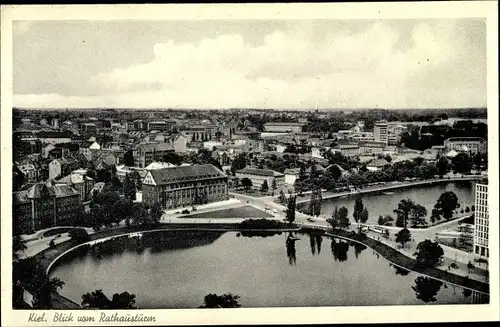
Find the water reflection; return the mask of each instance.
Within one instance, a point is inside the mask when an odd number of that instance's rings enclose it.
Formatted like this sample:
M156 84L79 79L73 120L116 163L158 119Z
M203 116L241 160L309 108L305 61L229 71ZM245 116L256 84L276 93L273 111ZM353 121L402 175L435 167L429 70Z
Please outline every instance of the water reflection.
M359 254L368 248L364 245L360 243L354 242L350 242L350 245L354 247L355 257L358 258Z
M318 235L315 236L316 242L318 256L321 252L321 248L322 240L323 240L322 236Z
M297 237L292 234L292 232L290 232L286 240L287 257L288 257L290 266L291 265L296 265L296 252L295 243L298 239Z
M318 256L321 252L321 247L322 241L323 239L321 235L319 235L309 234L310 244L311 252L313 256L316 255L317 252Z
M338 242L334 239L332 239L331 248L332 253L335 261L343 262L347 261L347 253L349 248L349 244L346 242L339 240Z
M282 234L282 232L270 231L242 231L236 234L237 237L243 236L244 237L269 237Z
M410 271L404 268L394 265L391 263L389 263L389 267L390 266L394 267L396 275L407 276L410 272ZM445 289L447 287L446 284L444 285Z
M313 235L309 235L310 241L311 252L313 256L315 255L316 251L316 241L314 236Z
M416 298L426 303L432 302L436 302L436 297L440 289L443 284L441 281L426 277L420 276L415 279L415 286L412 286L412 288L415 292Z

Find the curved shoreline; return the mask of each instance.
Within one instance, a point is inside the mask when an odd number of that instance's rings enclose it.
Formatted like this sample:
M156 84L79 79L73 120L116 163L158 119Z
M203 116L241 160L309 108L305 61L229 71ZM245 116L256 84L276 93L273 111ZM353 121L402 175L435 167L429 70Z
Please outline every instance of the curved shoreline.
M489 296L489 284L472 279L468 279L464 277L445 271L439 269L435 267L423 268L416 265L416 260L405 255L385 244L368 237L361 239L357 239L353 237L346 232L337 230L332 233L331 229L316 227L306 227L305 230L309 230L320 231L328 236L340 238L367 246L380 255L389 262L394 265L417 274L423 275L433 279L437 280L487 295Z
M49 275L52 268L60 259L69 253L79 248L87 245L91 245L107 241L115 238L127 236L132 236L135 234L141 235L145 233L160 232L166 232L170 231L174 232L183 231L208 231L231 232L263 232L282 232L299 231L300 227L277 229L256 229L226 228L193 228L183 227L171 229L161 228L130 232L107 236L101 238L97 238L93 240L83 243L78 244L66 250L53 259L51 261L45 269L46 274Z
M328 200L346 196L350 196L355 195L369 193L380 192L397 189L404 188L409 188L417 186L426 185L430 185L443 183L458 182L469 182L481 180L485 176L477 175L471 175L471 176L456 178L450 178L448 179L444 178L411 182L403 182L399 184L389 185L385 185L380 187L360 189L353 191L349 191L343 192L324 195L322 196L322 200ZM305 199L295 202L298 204L308 203L311 199Z
M292 231L306 231L311 230L316 232L320 231L324 235L343 239L361 244L370 248L386 260L393 265L417 274L426 276L430 278L489 296L489 284L470 279L434 268L416 269L414 266L416 262L414 259L408 257L387 245L372 239L368 238L361 240L354 238L345 231L334 231L338 233L334 233L329 229L324 227L314 226L301 227L297 226L291 228L275 229L246 229L249 231L259 232L266 231L279 231L283 232ZM100 237L96 237L100 234L109 234L110 230L90 235L95 237L96 238L87 242L71 246L63 250L54 257L46 264L45 270L48 275L53 266L63 257L74 250L87 245L102 242L117 237L122 237L128 235L139 234L163 231L220 231L228 232L233 231L245 231L234 224L221 225L216 227L213 225L197 226L178 226L174 227L162 224L163 228L141 229L113 234ZM57 294L57 298L62 302L67 301L74 309L74 301ZM45 258L45 251L54 249L47 249L34 256ZM72 241L67 241L56 245L69 245Z
M369 247L376 253L383 257L384 259L394 266L398 267L413 273L431 278L439 281L466 289L483 294L489 296L489 293L485 292L462 285L457 284L440 278L434 277L424 273L413 270L398 264L392 261L382 254L375 249L360 241L346 237L333 234L326 232L325 235L333 237L342 239L353 242Z

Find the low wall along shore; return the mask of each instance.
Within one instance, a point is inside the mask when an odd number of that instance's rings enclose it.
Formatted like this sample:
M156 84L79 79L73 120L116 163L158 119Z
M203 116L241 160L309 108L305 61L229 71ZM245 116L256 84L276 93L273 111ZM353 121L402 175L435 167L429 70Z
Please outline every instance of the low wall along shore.
M253 232L262 231L279 231L283 232L303 230L301 231L320 233L327 236L336 237L363 244L371 248L380 255L393 264L407 270L481 293L489 294L489 284L474 280L435 268L423 268L418 266L413 258L410 258L389 246L362 234L340 230L333 231L329 228L325 226L311 226L299 227L294 225L289 228L253 229L246 229ZM48 249L41 252L35 256L48 275L53 266L63 257L74 250L86 245L101 242L117 237L128 235L132 237L145 233L161 231L184 231L188 230L209 231L243 231L240 224L208 224L204 225L196 224L191 225L185 224L172 225L170 224L160 224L159 226L144 228L137 227L132 229L122 228L111 230L105 230L90 235L90 241L82 244L76 244L72 241L68 241L57 244L54 248ZM65 298L58 294L54 294L56 302L63 308L75 308L75 302Z

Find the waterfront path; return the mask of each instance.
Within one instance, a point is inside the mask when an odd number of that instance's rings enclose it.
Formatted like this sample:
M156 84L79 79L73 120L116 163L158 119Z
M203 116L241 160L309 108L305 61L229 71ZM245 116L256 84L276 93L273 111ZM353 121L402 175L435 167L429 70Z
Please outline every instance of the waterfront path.
M415 259L410 255L396 249L387 243L372 237L363 234L359 234L352 231L333 230L314 224L302 224L303 228L313 230L322 230L326 235L343 238L348 240L357 242L365 245L369 247L394 265L398 266L407 270L431 277L442 281L485 294L489 294L489 284L483 281L473 279L470 274L464 276L460 273L460 269L457 269L452 272L446 269L441 269L438 267L432 267L424 268L418 265Z
M322 195L322 199L328 199L360 194L375 192L379 192L388 191L396 189L410 187L426 185L430 185L438 183L452 182L469 181L475 181L480 180L485 177L481 175L468 175L470 176L458 177L453 177L433 179L425 180L421 181L403 182L389 182L382 185L361 188L354 190L342 192L334 193L330 192L326 192ZM306 203L310 201L309 199L297 200L297 204Z

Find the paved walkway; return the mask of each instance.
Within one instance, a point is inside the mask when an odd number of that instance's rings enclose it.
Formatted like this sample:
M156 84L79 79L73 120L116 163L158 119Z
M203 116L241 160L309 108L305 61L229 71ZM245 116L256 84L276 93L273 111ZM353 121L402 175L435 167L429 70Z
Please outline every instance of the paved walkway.
M333 192L327 192L322 195L322 199L327 199L346 196L374 192L387 191L401 188L432 184L437 183L449 182L464 181L470 181L479 180L485 177L481 175L470 175L463 177L456 177L442 178L421 181L407 182L388 182L384 185L381 186L365 187L350 191L331 193ZM297 204L309 202L309 199L304 199L299 201L298 199Z

